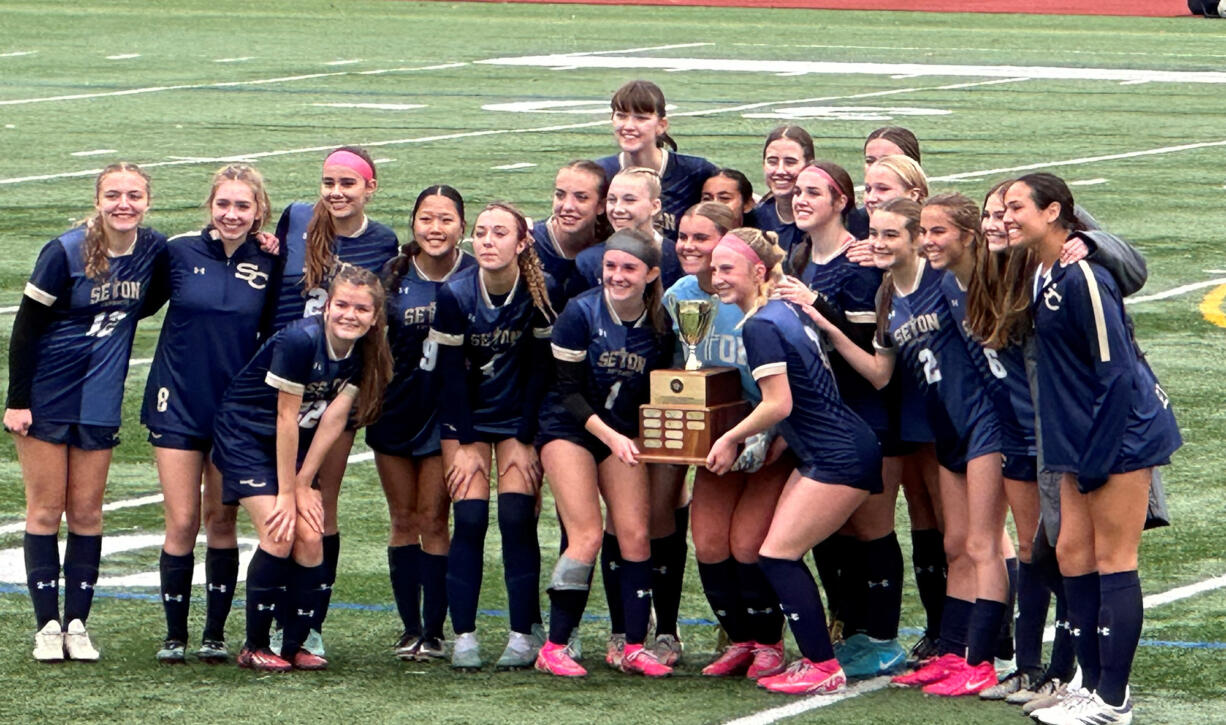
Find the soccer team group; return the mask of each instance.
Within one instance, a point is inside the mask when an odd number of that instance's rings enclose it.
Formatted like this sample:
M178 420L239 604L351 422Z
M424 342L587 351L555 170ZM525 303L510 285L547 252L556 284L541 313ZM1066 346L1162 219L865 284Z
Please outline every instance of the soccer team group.
M98 659L86 627L100 560L103 495L137 320L167 307L142 406L165 500L166 536L159 564L167 632L158 661L186 661L195 537L205 528L206 614L199 661L229 660L224 630L238 579L237 509L245 508L260 540L246 573L246 633L238 666L273 671L327 668L321 631L338 565L337 499L356 430L364 427L391 513L388 558L392 591L404 628L394 652L403 660L445 659L443 621L451 614L450 664L461 670L484 666L475 631L493 484L511 631L497 666L585 676L577 630L599 565L612 626L605 661L627 673L666 677L684 652L676 623L691 539L703 590L727 640L704 676L747 677L772 692L836 693L851 679L882 675L930 694L1010 700L1044 723L1130 723L1129 674L1143 619L1137 557L1154 472L1181 444L1168 399L1140 354L1121 300L1145 283L1145 262L1127 243L1101 230L1057 176L1039 172L996 183L980 204L960 193L930 194L915 135L895 125L874 130L866 142L862 208L848 170L818 158L810 135L794 124L773 129L762 147L766 192L758 198L745 174L675 150L660 88L634 80L613 94L611 120L619 154L558 169L550 218L534 224L512 205L494 202L473 214L456 188L440 184L421 191L409 217L409 243L364 213L378 186L374 162L362 148L340 147L325 157L318 200L288 205L270 234L271 204L260 172L238 163L215 172L205 228L169 239L142 224L150 203L150 178L136 165L116 162L97 176L94 215L42 248L14 321L4 427L14 435L28 499L24 555L36 623L35 660ZM687 488L685 466L640 462L639 406L647 401L649 372L680 363L672 301L710 300L716 321L694 352L703 365L736 368L750 413L717 439ZM904 565L893 519L900 488L909 513L916 586L926 614L926 633L908 654L898 643ZM562 549L548 578L549 617L541 617L538 523L546 480L562 527ZM1057 629L1050 663L1043 665L1041 638L1053 594ZM791 629L801 658L785 661L783 625ZM1016 670L999 679L995 659L1016 659ZM57 539L62 515L69 529L62 564ZM825 596L804 561L811 550ZM1005 532L1006 510L1016 522L1017 543Z

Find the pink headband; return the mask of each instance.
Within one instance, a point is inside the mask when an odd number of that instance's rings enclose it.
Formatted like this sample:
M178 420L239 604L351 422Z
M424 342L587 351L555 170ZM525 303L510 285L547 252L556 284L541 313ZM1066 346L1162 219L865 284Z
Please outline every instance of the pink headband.
M753 265L766 265L752 247L739 237L731 233L726 233L717 245L719 247L725 247L739 254L745 258Z
M832 189L836 190L839 195L844 195L841 187L826 170L819 166L814 165L810 165L802 169L801 173L812 171L820 175L829 185Z
M327 157L324 163L324 167L331 166L341 166L355 171L367 181L371 181L374 177L374 172L372 166L364 159L360 156L350 151L341 149L334 152Z

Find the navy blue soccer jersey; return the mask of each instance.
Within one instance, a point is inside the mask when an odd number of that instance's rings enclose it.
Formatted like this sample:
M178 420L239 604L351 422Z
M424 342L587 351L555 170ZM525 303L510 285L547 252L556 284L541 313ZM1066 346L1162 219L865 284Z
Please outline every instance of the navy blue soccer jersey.
M362 364L359 345L355 345L348 356L340 357L333 352L326 335L322 316L317 315L291 323L267 340L234 378L227 390L215 418L214 435L215 441L214 460L225 474L227 459L244 457L230 452L275 441L279 392L302 396L302 402L298 418L300 454L308 448L320 419L328 404L340 394L357 396Z
M457 273L476 265L475 258L461 252L452 268L442 280L436 281L427 278L413 261L394 289L389 289L387 298L388 340L394 363L394 374L386 389L381 417L367 429L367 442L375 450L401 456L434 454L438 449L438 387L434 378L439 346L427 338L435 316L437 290Z
M548 364L548 343L552 330L551 324L534 305L524 279L518 278L510 293L497 304L489 295L482 280L479 267L470 267L454 276L438 290L435 315L428 339L438 346L437 369L446 403L439 412L443 439L455 439L467 443L480 439L492 441L515 437L524 442L531 442L536 432L536 417Z
M747 319L743 326L743 338L749 363L754 379L760 381L769 375L786 374L792 397L791 414L778 426L789 447L803 464L802 474L825 483L844 484L877 492L882 490L880 474L881 456L880 445L869 426L843 403L822 348L821 334L807 317L802 318L794 304L773 299Z
M603 286L603 256L606 245L602 242L586 249L575 257L575 265L582 290ZM663 289L668 289L684 275L676 251L676 242L656 232L653 236L661 246L660 279Z
M1109 474L1127 472L1165 463L1182 442L1168 398L1144 360L1138 356L1116 282L1105 269L1084 260L1069 266L1058 264L1047 275L1037 277L1033 308L1037 340L1041 438L1045 467L1050 470L1076 473L1080 490L1092 490L1105 482Z
M763 232L771 231L777 234L779 246L783 249L785 253L790 252L791 248L803 238L804 234L793 222L783 222L780 218L773 198L767 198L759 203L753 210L753 217L756 227Z
M588 372L583 389L578 391L597 415L607 424L621 434L632 437L637 435L639 406L648 401L649 371L665 367L672 362L674 342L671 336L656 332L646 314L632 325L624 324L613 310L603 289L591 289L573 299L554 324L551 345L553 357L559 362L584 363ZM577 436L584 432L584 421L579 421L562 405L566 392L553 387L546 395L541 407L541 435L544 440Z
M715 306L716 312L711 332L696 347L696 356L702 367L724 366L736 368L740 374L744 396L755 405L761 400L761 393L749 370L740 324L745 315L738 306L720 301L716 295L708 294L701 289L696 276L686 275L666 290L664 297L666 308L670 300L708 300ZM684 345L679 345L679 354L688 355ZM674 319L673 326L675 335L679 332ZM678 364L685 364L683 359Z
M145 389L141 421L157 434L167 432L207 439L211 438L215 411L234 375L248 362L259 346L263 324L277 296L269 283L277 259L260 251L258 240L251 236L229 257L211 225L200 232L173 237L167 246L170 300Z
M661 168L657 170L660 174L661 190L661 216L658 228L664 237L675 242L678 234L678 221L687 209L701 201L701 192L703 184L718 171L718 167L705 158L672 152L667 149L661 149L663 156ZM612 179L626 164L625 153L621 153L595 160L604 168L608 179Z
M965 459L1000 450L999 424L984 385L942 292L941 281L943 273L930 267L923 259L914 290L904 293L895 290L890 317L890 333L899 361L927 395L929 402L929 421L939 444L957 438L967 450L957 456Z
M51 320L39 338L36 364L31 385L31 415L35 422L120 427L123 388L137 322L155 275L164 269L166 238L158 232L141 227L131 248L123 254L109 257L109 273L97 281L85 275L84 227L71 230L44 245L24 292L26 296L50 308Z
M555 298L551 300L555 310L561 311L569 300L591 286L590 282L580 274L577 264L577 256L573 258L566 257L552 233L547 219L535 223L532 230L535 251L542 264L544 271L554 279L558 292Z
M1035 456L1035 413L1021 345L1015 344L996 350L984 347L970 331L966 323L966 291L953 273L946 271L941 281L941 286L953 319L965 342L971 360L975 363L1000 423L1002 452L1011 456Z
M276 230L283 266L280 272L280 285L278 306L273 329L279 329L290 322L322 312L326 297L326 279L324 285L311 290L303 289L308 227L313 211L313 205L301 201L290 205L283 211ZM358 266L378 274L386 262L398 254L399 243L395 234L388 226L367 219L357 234L351 237L339 236L335 238L332 251L336 259Z
M848 323L842 327L854 341L867 351L872 352L872 339L876 329L876 296L881 284L882 272L874 267L864 267L847 259L846 252L850 245L850 241L826 259L815 261L811 258L802 271L801 281L819 296L818 309L824 312L833 311L836 318L841 316ZM826 351L843 400L879 434L889 429L889 418L883 394L875 388L830 346Z

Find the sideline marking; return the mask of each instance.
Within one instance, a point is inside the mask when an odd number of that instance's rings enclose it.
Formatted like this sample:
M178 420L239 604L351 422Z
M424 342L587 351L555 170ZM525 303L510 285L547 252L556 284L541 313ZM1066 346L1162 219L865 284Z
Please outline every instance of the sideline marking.
M815 695L781 706L760 711L750 715L727 721L724 725L767 725L782 719L792 717L864 694L883 689L888 685L890 678L886 675L857 683L838 693L831 695Z
M601 55L550 54L498 58L474 61L479 64L514 66L549 67L563 66L590 69L615 69L681 71L693 70L750 73L772 73L851 74L884 76L1013 77L1021 75L1048 80L1091 80L1125 82L1148 82L1226 84L1226 72L1210 71L1168 71L1152 69L1077 68L1071 67L999 65L990 66L943 64L843 62L821 61L763 60L719 58L613 57Z
M130 53L128 54L119 54L107 56L106 57L107 60L123 60L137 58L142 56L138 53Z
M1125 298L1125 304L1130 304L1161 300L1181 295L1196 290L1219 285L1226 285L1226 278L1215 279L1183 285L1160 292L1142 296Z
M1226 284L1222 284L1206 295L1199 305L1199 309L1205 319L1212 324L1219 327L1226 328L1226 314L1223 310L1223 302L1226 298Z
M1018 166L959 173L929 178L929 182L948 182L1014 172L1063 166L1071 166L1097 162L1164 154L1188 150L1226 146L1226 140L1212 141L1155 148L1115 154L1075 158L1061 161L1042 162Z
M491 167L492 170L512 170L535 167L538 164L526 162L519 162Z
M1070 186L1087 186L1105 184L1108 180L1105 178L1095 178L1091 179L1088 179L1068 182Z
M343 59L341 60L337 60L324 63L324 65L329 66L337 66L354 64L362 62L362 59Z
M109 154L113 154L119 152L115 149L97 149L93 150L89 150L76 152L69 154L74 157L83 157Z
M452 68L468 65L464 62L437 65L380 69L365 71L338 71L239 81L144 87L114 91L4 100L0 100L0 106L29 104L56 101L89 99L106 97L134 95L168 91L201 89L206 88L227 88L251 85L261 85L349 75L370 75L395 72L408 72ZM242 59L225 59L225 62L236 61Z
M766 107L874 97L935 90L950 90L1027 80L1023 78L1010 78L985 81L934 86L923 86L875 91L850 95L758 102L728 107L706 109L670 114L674 116L701 116L732 113ZM607 118L588 122L512 129L505 128L460 132L421 137L362 142L355 144L369 148L488 136L558 131L607 126L609 122ZM237 154L212 158L201 157L142 163L143 168L150 168L204 163L213 164L333 150L336 146L330 145ZM65 178L95 176L101 169L85 170L0 179L0 185Z
M224 58L216 59L212 62L219 63L225 63L242 62L251 60L255 57L249 56L241 57Z
M25 56L30 55L37 53L37 51L11 51L13 52L0 53L0 58L15 57Z

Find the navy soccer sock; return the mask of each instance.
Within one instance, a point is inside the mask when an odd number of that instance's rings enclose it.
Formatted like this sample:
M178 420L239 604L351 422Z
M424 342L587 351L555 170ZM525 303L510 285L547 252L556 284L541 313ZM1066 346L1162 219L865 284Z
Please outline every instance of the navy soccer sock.
M1099 576L1096 571L1083 575L1064 578L1065 591L1067 598L1069 613L1069 622L1077 660L1081 667L1083 687L1092 691L1098 688L1101 669L1099 654L1099 645L1096 634L1100 604L1100 587Z
M202 638L208 640L225 641L225 626L230 613L237 584L239 564L239 548L218 548L208 547L206 551L205 565L206 587L206 615Z
M248 566L246 582L246 647L254 650L269 647L269 631L277 608L283 597L284 588L289 575L291 564L289 557L276 557L268 553L261 548L257 548Z
M70 531L68 534L63 566L65 585L64 620L66 624L78 618L84 622L89 616L98 575L101 553L101 535L79 535Z
M566 645L574 630L579 624L588 601L594 566L570 559L563 555L559 560L553 574L548 592L551 604L550 612L549 641L557 645Z
M860 544L864 555L862 563L865 579L865 601L863 623L863 631L872 638L882 640L897 639L902 597L903 560L901 549L896 534L892 532L886 536Z
M843 567L847 564L855 542L853 538L835 534L814 546L812 550L815 566L826 596L826 603L832 618L842 621L846 608L846 582L843 575Z
M422 555L421 584L423 636L442 639L444 623L447 613L447 579L448 556L431 554L423 551Z
M336 581L341 540L339 532L334 534L326 534L322 538L324 577L323 583L325 586L319 606L314 608L315 613L310 622L310 628L322 632L322 626L327 615L334 585Z
M1101 669L1097 690L1098 695L1109 705L1119 706L1124 704L1132 664L1141 633L1143 618L1142 592L1137 570L1100 575L1100 605L1097 630Z
M642 644L646 638L652 599L651 580L652 576L650 560L637 562L622 559L622 565L619 570L622 602L625 621L625 632L627 644Z
M1004 604L1006 616L1002 617L995 650L995 657L1002 660L1013 659L1015 654L1013 626L1017 594L1019 560L1015 557L1005 558L1005 563L1009 586Z
M783 617L778 598L764 571L757 562L747 563L737 561L736 583L740 588L741 601L744 605L746 627L751 640L762 644L774 644L781 641L783 633ZM798 563L804 566L803 560Z
M602 579L606 597L612 633L625 633L625 614L622 601L620 575L623 564L617 539L615 535L605 532L603 536L600 560Z
M476 499L455 501L453 514L454 528L448 560L446 584L449 607L454 631L457 635L476 631L475 620L482 580L484 557L484 544L489 521L489 501Z
M973 666L992 660L997 647L1002 619L1006 617L1006 603L977 598L972 606L968 630L967 663Z
M934 529L912 530L911 535L913 548L912 559L918 593L926 615L926 635L934 641L942 636L943 609L947 600L945 595L946 587L947 562L944 550L943 536L939 530Z
M394 601L405 632L411 636L420 636L422 627L421 622L420 592L422 551L418 543L387 548L389 574Z
M60 559L56 534L39 535L26 532L23 539L23 545L28 589L32 602L38 631L50 621L59 621L59 589Z
M778 597L782 611L803 656L815 663L826 661L834 657L820 595L816 582L802 560L790 560L761 556L758 562Z
M317 621L318 609L324 606L326 594L331 589L327 584L327 567L324 563L309 567L294 563L291 570L292 576L290 587L290 608L285 614L284 638L281 656L288 660L295 654L305 639L313 623Z
M1042 667L1042 636L1050 601L1050 590L1041 582L1034 565L1029 562L1019 562L1017 581L1017 617L1015 627L1015 651L1018 670L1036 670Z
M1055 608L1054 639L1047 674L1067 683L1073 677L1076 667L1075 648L1068 617L1067 598L1062 588L1054 593L1056 601Z
M715 616L732 642L746 642L752 639L744 625L744 606L738 593L737 580L737 566L735 561L730 557L719 562L713 563L698 562L697 566L704 593Z
M955 654L959 656L966 656L967 652L969 624L974 606L972 602L952 597L946 595L942 610L942 618L940 626L941 635L939 642L939 650L941 654Z
M171 555L162 549L159 559L160 590L167 626L167 639L186 642L188 637L188 618L191 594L191 581L194 564L194 557L191 553L180 556Z
M531 495L515 493L498 494L498 523L501 536L505 583L507 590L511 630L523 634L530 634L533 625L541 621L539 591L541 561L535 510L535 498Z

